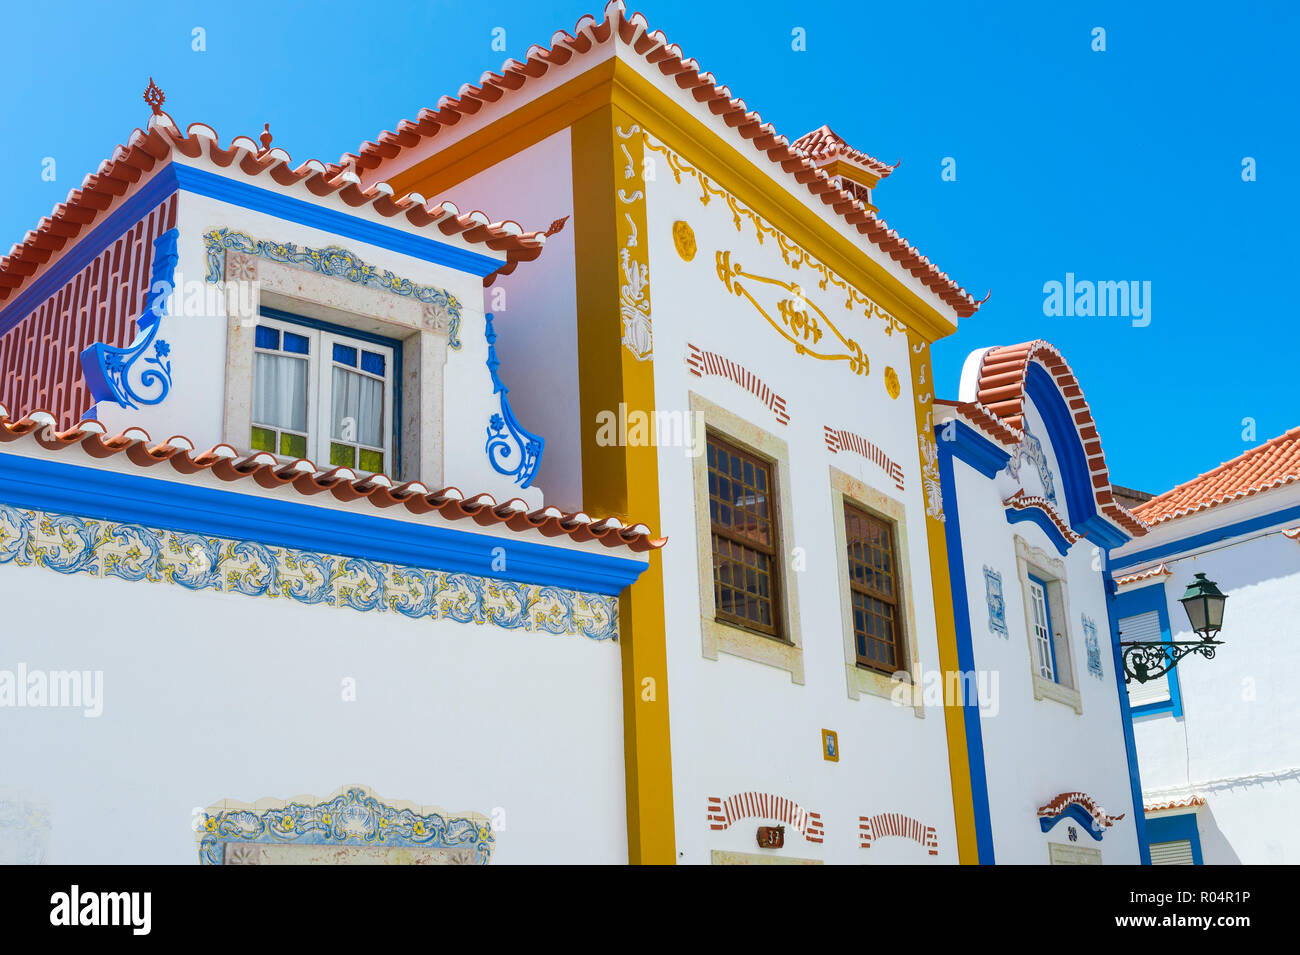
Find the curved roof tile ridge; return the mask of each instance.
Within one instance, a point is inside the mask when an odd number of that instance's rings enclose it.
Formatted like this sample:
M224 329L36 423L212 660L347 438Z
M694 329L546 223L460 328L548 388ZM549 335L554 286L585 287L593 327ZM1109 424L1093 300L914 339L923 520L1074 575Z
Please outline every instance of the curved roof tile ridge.
M467 496L454 486L432 491L418 482L396 483L383 473L362 477L351 469L340 467L320 468L310 460L300 459L286 463L263 451L242 455L225 443L196 454L193 441L178 435L155 444L145 430L133 427L111 437L99 421L84 421L58 432L55 419L47 410L35 410L13 419L6 407L0 403L0 444L31 440L50 452L78 446L90 456L102 459L121 455L142 470L167 462L182 476L208 471L224 482L237 483L250 480L264 489L276 490L287 486L304 496L328 493L342 503L362 499L379 509L400 506L417 515L435 512L452 521L468 518L483 526L503 525L513 532L535 530L547 537L566 536L578 543L595 540L610 548L624 547L639 554L662 548L668 539L655 537L643 522L628 526L612 516L597 520L582 512L565 513L550 505L529 511L526 503L517 497L500 503L488 493Z
M994 347L983 353L974 400L1005 425L1023 433L1028 366L1036 362L1050 375L1064 398L1085 453L1098 511L1135 537L1145 534L1148 528L1143 520L1125 508L1115 499L1100 439L1092 413L1076 377L1060 351L1049 342L1040 339L1014 345Z
M434 109L420 109L417 121L400 120L397 132L385 130L352 153L346 153L330 168L336 172L347 168L370 171L464 117L478 113L485 105L497 103L532 79L543 77L550 67L563 65L616 35L620 41L714 113L771 162L821 200L860 235L876 245L963 319L974 313L982 304L848 191L840 189L825 172L722 85L658 31L650 31L641 13L628 14L622 0L607 3L599 23L590 13L580 18L572 35L560 30L552 36L549 50L531 46L522 69L503 70L503 74L483 74L480 86L464 85L456 97L443 96Z

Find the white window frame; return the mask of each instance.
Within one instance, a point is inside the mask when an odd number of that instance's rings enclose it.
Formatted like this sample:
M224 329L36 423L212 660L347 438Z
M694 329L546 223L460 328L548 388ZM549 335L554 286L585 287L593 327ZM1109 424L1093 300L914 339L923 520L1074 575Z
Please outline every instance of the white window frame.
M331 463L330 446L334 441L331 424L332 399L333 344L338 344L383 355L385 360L384 389L384 419L382 427L383 447L378 448L355 441L342 441L350 446L382 451L384 458L384 473L394 473L393 415L394 375L394 347L259 314L255 323L308 338L307 435L307 457L320 468L327 469L336 466ZM347 369L376 380L379 376L361 370L359 357L358 367ZM272 454L279 460L287 462L295 459L280 453L278 446ZM268 351L254 346L254 353L284 355L284 351ZM359 468L359 453L356 464L350 468L360 474L376 473ZM251 421L251 427L274 427Z
M1014 539L1017 559L1017 576L1020 583L1026 630L1029 668L1035 700L1050 700L1069 706L1077 714L1082 715L1082 699L1078 684L1078 669L1074 657L1076 640L1072 639L1070 627L1069 589L1064 562L1029 544L1017 534ZM1045 592L1048 626L1055 654L1050 678L1041 674L1038 638L1035 629L1033 594L1036 586L1041 586ZM1042 584L1037 584L1030 578L1037 578Z
M1048 593L1045 584L1031 575L1026 583L1026 590L1030 599L1030 623L1032 640L1035 651L1034 665L1040 677L1057 683L1057 674L1052 643L1054 636L1051 621Z

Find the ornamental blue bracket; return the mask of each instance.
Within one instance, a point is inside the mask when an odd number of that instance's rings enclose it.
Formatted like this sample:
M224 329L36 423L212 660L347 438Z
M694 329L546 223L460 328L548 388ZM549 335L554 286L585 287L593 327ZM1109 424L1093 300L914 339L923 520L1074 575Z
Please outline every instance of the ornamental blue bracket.
M499 362L495 349L496 335L493 324L493 315L489 312L485 317L488 352L487 364L493 383L493 394L500 394L500 411L491 415L486 432L487 438L485 449L491 466L499 473L511 477L522 488L528 488L537 474L544 448L545 439L524 429L516 419L508 399L508 389L502 382L498 372Z
M136 320L139 329L132 343L124 349L97 342L83 350L80 357L84 377L95 402L113 400L123 407L134 408L159 404L165 399L172 385L169 343L157 336L167 299L173 290L174 274L178 258L177 247L178 229L172 228L155 239L152 269L143 314Z
M1102 841L1104 830L1088 812L1076 804L1071 804L1061 812L1052 816L1039 818L1041 831L1045 833L1049 831L1058 823L1067 818L1073 819L1082 825L1086 832L1096 841Z

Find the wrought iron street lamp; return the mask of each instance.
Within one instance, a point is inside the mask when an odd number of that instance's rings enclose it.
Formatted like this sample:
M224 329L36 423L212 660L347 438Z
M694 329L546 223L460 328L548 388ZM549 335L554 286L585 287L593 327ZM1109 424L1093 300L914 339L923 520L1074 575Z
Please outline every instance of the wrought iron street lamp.
M1188 641L1154 642L1121 641L1126 683L1134 681L1144 683L1163 676L1175 667L1184 656L1197 653L1208 659L1214 659L1216 648L1223 643L1215 638L1221 629L1226 597L1204 573L1196 573L1181 600L1193 630L1201 639Z

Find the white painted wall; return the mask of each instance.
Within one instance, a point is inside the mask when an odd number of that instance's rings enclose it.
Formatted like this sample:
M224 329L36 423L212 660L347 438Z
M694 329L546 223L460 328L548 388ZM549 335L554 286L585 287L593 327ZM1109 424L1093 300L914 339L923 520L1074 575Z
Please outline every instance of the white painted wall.
M1111 645L1103 579L1093 546L1084 540L1073 545L1063 559L1042 528L1030 522L1008 523L1001 502L1009 493L1005 474L989 480L959 458L954 466L975 669L991 688L995 676L998 690L992 703L981 708L981 724L995 858L999 864L1047 864L1049 843L1068 843L1068 825L1079 828L1077 846L1101 849L1103 864L1137 864L1139 860L1134 808ZM1065 562L1068 585L1070 654L1075 684L1081 695L1082 713L1058 701L1034 698L1032 660L1014 539L1017 534L1029 544ZM1035 812L1059 793L1083 791L1098 801L1109 815L1125 815L1096 842L1072 819L1061 820L1047 833L1042 832ZM983 566L1002 574L1007 637L990 629ZM1086 613L1097 625L1103 675L1101 680L1089 672L1081 617ZM1065 492L1046 430L1032 404L1028 410L1033 433L1043 442L1052 465L1058 500L1064 515Z
M49 809L52 823L49 863L191 863L198 860L191 811L226 798L245 802L310 794L324 797L345 784L364 783L383 798L488 815L505 811L494 862L625 862L627 858L620 656L617 642L305 605L289 600L190 591L180 586L74 576L10 563L0 565L0 670L103 670L103 713L96 719L70 709L0 708L1 797L15 788ZM356 680L356 702L343 701L343 679ZM199 474L188 481L217 485Z
M581 431L577 362L576 298L571 139L567 128L454 186L436 199L453 201L463 213L480 209L494 221L507 216L519 222L526 231L545 231L555 220L570 217L561 230L548 238L539 259L519 265L511 275L498 277L486 292L486 311L493 313L501 375L520 423L547 440L535 485L544 491L547 503L572 512L582 506Z
M1206 573L1228 597L1220 646L1213 661L1188 655L1176 667L1184 715L1155 714L1134 719L1144 793L1150 802L1197 794L1208 800L1198 817L1205 863L1300 863L1300 836L1289 821L1300 806L1300 709L1296 705L1294 676L1300 666L1300 545L1279 533L1300 521L1277 514L1300 505L1300 488L1291 485L1159 525L1150 535L1123 548L1120 556L1148 550L1274 513L1277 517L1257 530L1196 548L1180 548L1164 559L1174 574L1161 581L1174 640L1196 639L1179 599L1196 572ZM1144 562L1116 573L1130 572L1156 562Z
M747 221L738 232L722 199L701 206L699 188L686 176L679 186L666 171L648 186L648 238L654 331L656 406L659 411L685 411L692 391L788 442L795 539L784 543L806 553L807 570L786 572L787 586L798 590L806 683L797 686L787 672L721 652L715 662L701 655L699 579L712 573L696 559L696 520L693 483L693 461L679 448L660 448L661 531L671 539L663 554L678 862L708 864L713 848L855 864L955 862L957 858L945 727L941 710L931 706L922 718L875 695L849 699L846 681L838 574L829 468L831 464L904 504L909 534L910 566L920 657L927 670L938 663L907 343L902 334L885 335L883 322L844 310L842 298L819 291L811 271L791 272L770 236L759 246ZM729 249L746 270L804 283L806 293L867 352L872 367L867 377L852 375L846 363L801 357L746 301L729 292L718 278L715 251ZM707 800L752 790L784 795L821 814L827 835L819 847L787 828L785 849L757 850L754 830L763 821L749 818L722 832L709 830ZM785 398L791 422L783 427L759 400L725 378L692 376L685 363L687 341L741 363ZM902 812L937 828L941 854L932 858L920 844L902 839L879 839L871 849L859 848L858 817L885 812ZM879 467L852 453L831 454L824 443L823 424L861 434L903 466L906 491L900 493ZM695 231L699 253L687 264L675 252L670 227L681 218ZM822 759L821 728L837 730L842 755L838 764ZM897 368L903 389L897 401L887 397L883 380L886 365Z

